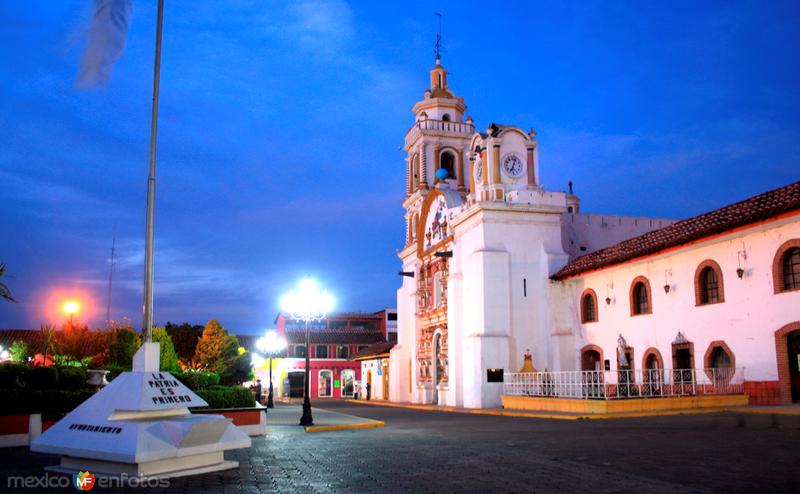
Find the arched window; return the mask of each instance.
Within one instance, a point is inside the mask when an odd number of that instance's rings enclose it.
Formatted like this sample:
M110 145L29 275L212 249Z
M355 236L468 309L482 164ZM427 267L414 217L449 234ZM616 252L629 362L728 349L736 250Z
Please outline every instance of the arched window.
M419 155L415 155L412 159L412 181L413 189L416 190L420 183L420 164Z
M735 371L735 357L732 351L724 341L719 340L710 342L704 358L704 364L706 369L706 373L715 383L724 382L729 382Z
M440 168L447 170L448 174L448 178L452 179L456 178L455 173L455 157L452 152L448 151L444 151L440 156Z
M715 347L712 353L710 363L710 368L716 368L714 369L725 368L731 368L731 358L729 354L721 347Z
M332 376L332 372L329 370L319 370L318 393L318 397L332 397L332 387L333 383Z
M630 292L630 299L631 315L639 315L652 313L652 303L650 285L648 279L642 276L638 276L632 281Z
M447 113L445 113L442 117L442 121L447 122L451 121L451 118L449 114Z
M782 244L776 252L773 262L773 284L775 293L800 290L800 239L791 239Z
M794 290L800 288L800 248L793 248L784 254L782 263L783 287L784 290Z
M581 323L594 322L598 321L597 304L597 298L595 292L591 289L587 289L582 296L581 301Z
M712 260L706 260L701 263L696 270L695 277L695 286L696 306L724 302L723 279L723 274L718 264Z

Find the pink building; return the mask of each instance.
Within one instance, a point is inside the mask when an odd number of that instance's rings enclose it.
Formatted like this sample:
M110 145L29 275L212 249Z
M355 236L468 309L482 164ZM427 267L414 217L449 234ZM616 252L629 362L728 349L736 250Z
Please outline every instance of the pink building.
M331 314L320 322L310 323L310 395L312 399L341 398L353 397L355 390L355 382L361 380L361 363L348 360L351 356L373 344L386 341L391 335L387 335L387 326L391 328L391 323L387 323L394 312L391 308L374 313L343 312ZM305 322L292 320L285 314L279 313L275 321L278 333L287 341L286 358L282 364L285 376L281 387L284 397L302 397L305 367Z

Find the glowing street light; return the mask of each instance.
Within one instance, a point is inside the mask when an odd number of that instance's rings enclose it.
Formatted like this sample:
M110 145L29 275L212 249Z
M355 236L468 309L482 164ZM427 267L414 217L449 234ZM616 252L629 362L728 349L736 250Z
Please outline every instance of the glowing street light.
M300 421L300 426L313 426L313 421L309 394L310 378L310 343L309 322L322 320L333 307L333 298L325 291L320 291L316 282L312 279L307 278L300 282L298 291L290 291L281 299L281 309L293 319L305 321L305 368L304 391L303 414Z
M256 345L259 350L269 356L269 388L267 404L267 408L274 408L273 395L272 360L274 355L275 355L282 351L286 346L286 341L278 336L277 332L274 330L269 330L264 337L258 339Z
M79 311L80 305L75 301L68 301L64 303L63 309L65 313L69 315L70 319L71 325L73 321L73 316Z

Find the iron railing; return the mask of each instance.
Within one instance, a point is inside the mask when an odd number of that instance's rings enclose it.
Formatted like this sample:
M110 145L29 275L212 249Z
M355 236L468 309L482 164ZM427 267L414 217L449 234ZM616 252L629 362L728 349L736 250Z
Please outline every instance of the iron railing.
M603 399L648 398L705 395L740 394L744 393L744 368L710 368L706 369L658 369L646 370L537 372L533 373L505 373L503 394L519 396L552 397L578 399Z

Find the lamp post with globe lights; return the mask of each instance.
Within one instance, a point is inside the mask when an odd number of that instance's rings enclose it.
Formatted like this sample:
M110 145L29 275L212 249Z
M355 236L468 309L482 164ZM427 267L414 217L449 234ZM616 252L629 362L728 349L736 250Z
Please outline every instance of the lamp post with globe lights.
M272 361L273 357L283 350L286 346L286 341L278 336L277 332L274 330L269 330L264 337L259 338L256 343L258 349L269 356L269 388L267 404L267 408L274 408L273 393Z
M284 295L281 301L281 309L293 319L305 322L305 370L303 412L300 422L300 426L313 426L313 420L309 393L310 385L310 336L309 327L310 323L324 319L333 306L333 298L325 291L320 290L317 283L313 279L307 278L301 281L297 291L293 290Z

